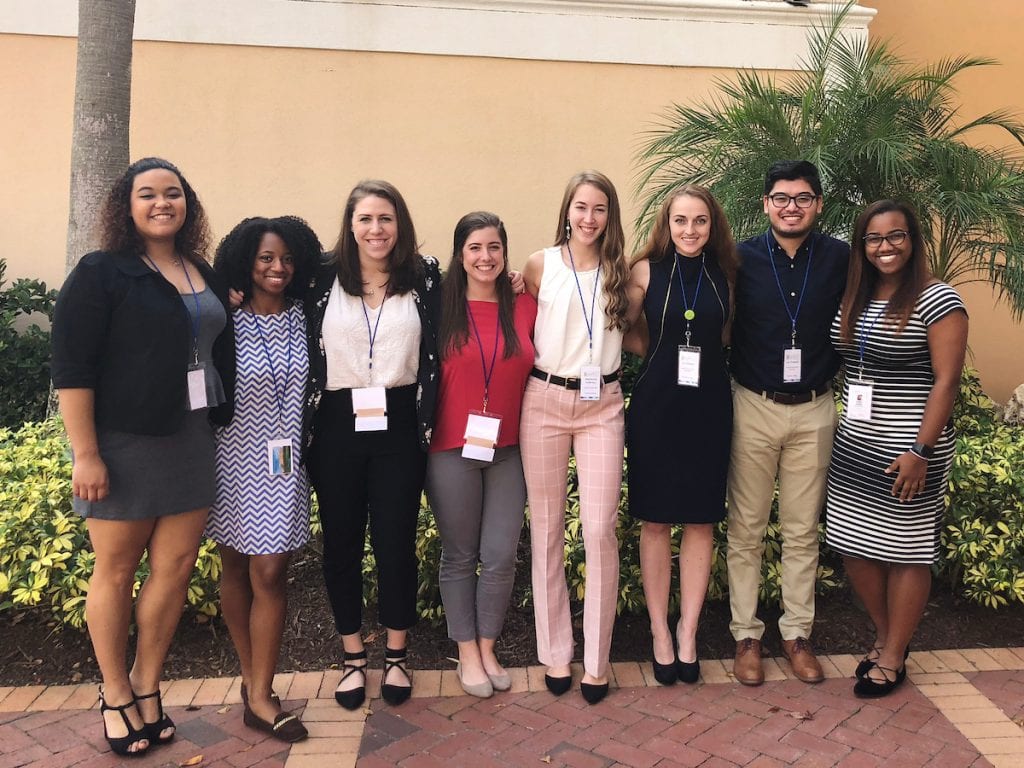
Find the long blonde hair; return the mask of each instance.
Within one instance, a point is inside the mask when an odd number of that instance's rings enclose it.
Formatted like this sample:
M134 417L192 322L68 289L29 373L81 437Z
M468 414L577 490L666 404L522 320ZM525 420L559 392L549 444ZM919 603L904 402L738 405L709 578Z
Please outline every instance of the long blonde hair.
M585 184L590 185L604 193L608 200L608 215L606 227L600 238L600 261L605 274L602 291L605 297L606 306L605 313L608 320L607 329L626 330L628 302L626 287L629 280L629 270L624 251L624 237L618 196L614 186L608 177L598 171L586 170L575 174L568 182L561 205L556 230L555 246L562 246L568 242L569 234L567 225L569 208L578 188Z

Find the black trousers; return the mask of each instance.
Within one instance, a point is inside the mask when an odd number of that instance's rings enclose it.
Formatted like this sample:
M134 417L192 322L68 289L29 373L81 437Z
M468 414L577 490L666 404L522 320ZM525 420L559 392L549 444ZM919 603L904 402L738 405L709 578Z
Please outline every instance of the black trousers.
M367 521L377 570L378 616L381 625L391 629L408 629L416 622L417 564L415 545L417 521L425 474L426 454L419 448L415 401L416 385L387 389L388 425L387 432L355 432L350 390L324 391L314 422L314 437L307 466L318 500L324 540L323 573L338 633L345 635L359 632L362 624L363 586L362 569Z

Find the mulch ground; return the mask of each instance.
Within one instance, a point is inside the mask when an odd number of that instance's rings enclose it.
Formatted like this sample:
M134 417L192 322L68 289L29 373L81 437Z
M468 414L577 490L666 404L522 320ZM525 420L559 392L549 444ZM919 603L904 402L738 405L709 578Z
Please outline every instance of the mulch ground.
M0 685L59 684L99 680L87 634L58 626L46 611L36 610L0 614ZM319 555L309 547L294 560L290 571L289 612L279 669L283 671L313 671L339 666L340 652L319 569ZM916 650L1024 646L1024 606L1017 605L994 611L958 599L943 585L937 583L912 647ZM238 665L223 621L187 613L183 618L165 668L166 679L238 675ZM821 653L862 653L872 637L867 619L845 589L818 599L813 642ZM526 591L530 579L527 559L521 558L516 589L497 651L504 664L515 667L536 664L532 609ZM454 643L448 639L444 625L421 622L410 635L410 666L415 669L453 668ZM729 613L727 600L706 603L699 633L700 656L707 659L731 658L735 645L728 631ZM648 621L645 614L620 616L613 633L612 661L647 660L651 651ZM366 610L371 663L379 665L383 654L383 631L375 625L375 610ZM770 655L781 655L776 623L778 609L764 609L761 613L768 626L764 641ZM582 650L582 606L574 606L578 650Z

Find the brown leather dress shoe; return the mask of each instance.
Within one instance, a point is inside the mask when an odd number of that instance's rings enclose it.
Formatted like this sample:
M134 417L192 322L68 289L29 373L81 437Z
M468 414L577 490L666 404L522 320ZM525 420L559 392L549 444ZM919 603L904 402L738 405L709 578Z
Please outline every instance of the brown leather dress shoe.
M790 663L794 676L805 683L820 683L824 678L823 670L815 656L812 646L806 638L799 637L795 640L783 640L783 654Z
M761 657L761 641L754 638L745 638L737 643L733 672L734 676L738 682L745 685L754 686L761 685L764 681L764 672Z

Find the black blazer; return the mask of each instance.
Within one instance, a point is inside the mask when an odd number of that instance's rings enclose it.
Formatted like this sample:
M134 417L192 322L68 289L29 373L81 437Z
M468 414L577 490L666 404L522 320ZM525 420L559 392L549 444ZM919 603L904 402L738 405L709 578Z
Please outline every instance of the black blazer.
M438 259L430 256L421 256L424 266L423 280L412 292L421 323L421 335L417 381L416 405L420 446L424 451L428 449L434 421L440 369L437 342L440 315L441 279ZM337 273L334 261L325 261L319 266L306 295L305 311L310 342L310 367L312 386L308 388L304 419L309 418L309 424L304 423L304 433L307 437L306 448L312 443L312 418L326 384L326 359L322 337L322 327L325 310Z
M85 255L64 282L56 302L51 337L51 376L55 388L85 388L95 390L94 418L97 428L154 436L174 434L181 426L186 413L187 392L186 375L189 362L191 333L188 311L175 288L137 256L97 251ZM226 287L206 263L197 263L198 270L225 307L229 319L213 347L213 360L224 387L227 402L210 410L210 420L217 424L227 424L232 418L235 371L233 326L227 306Z

